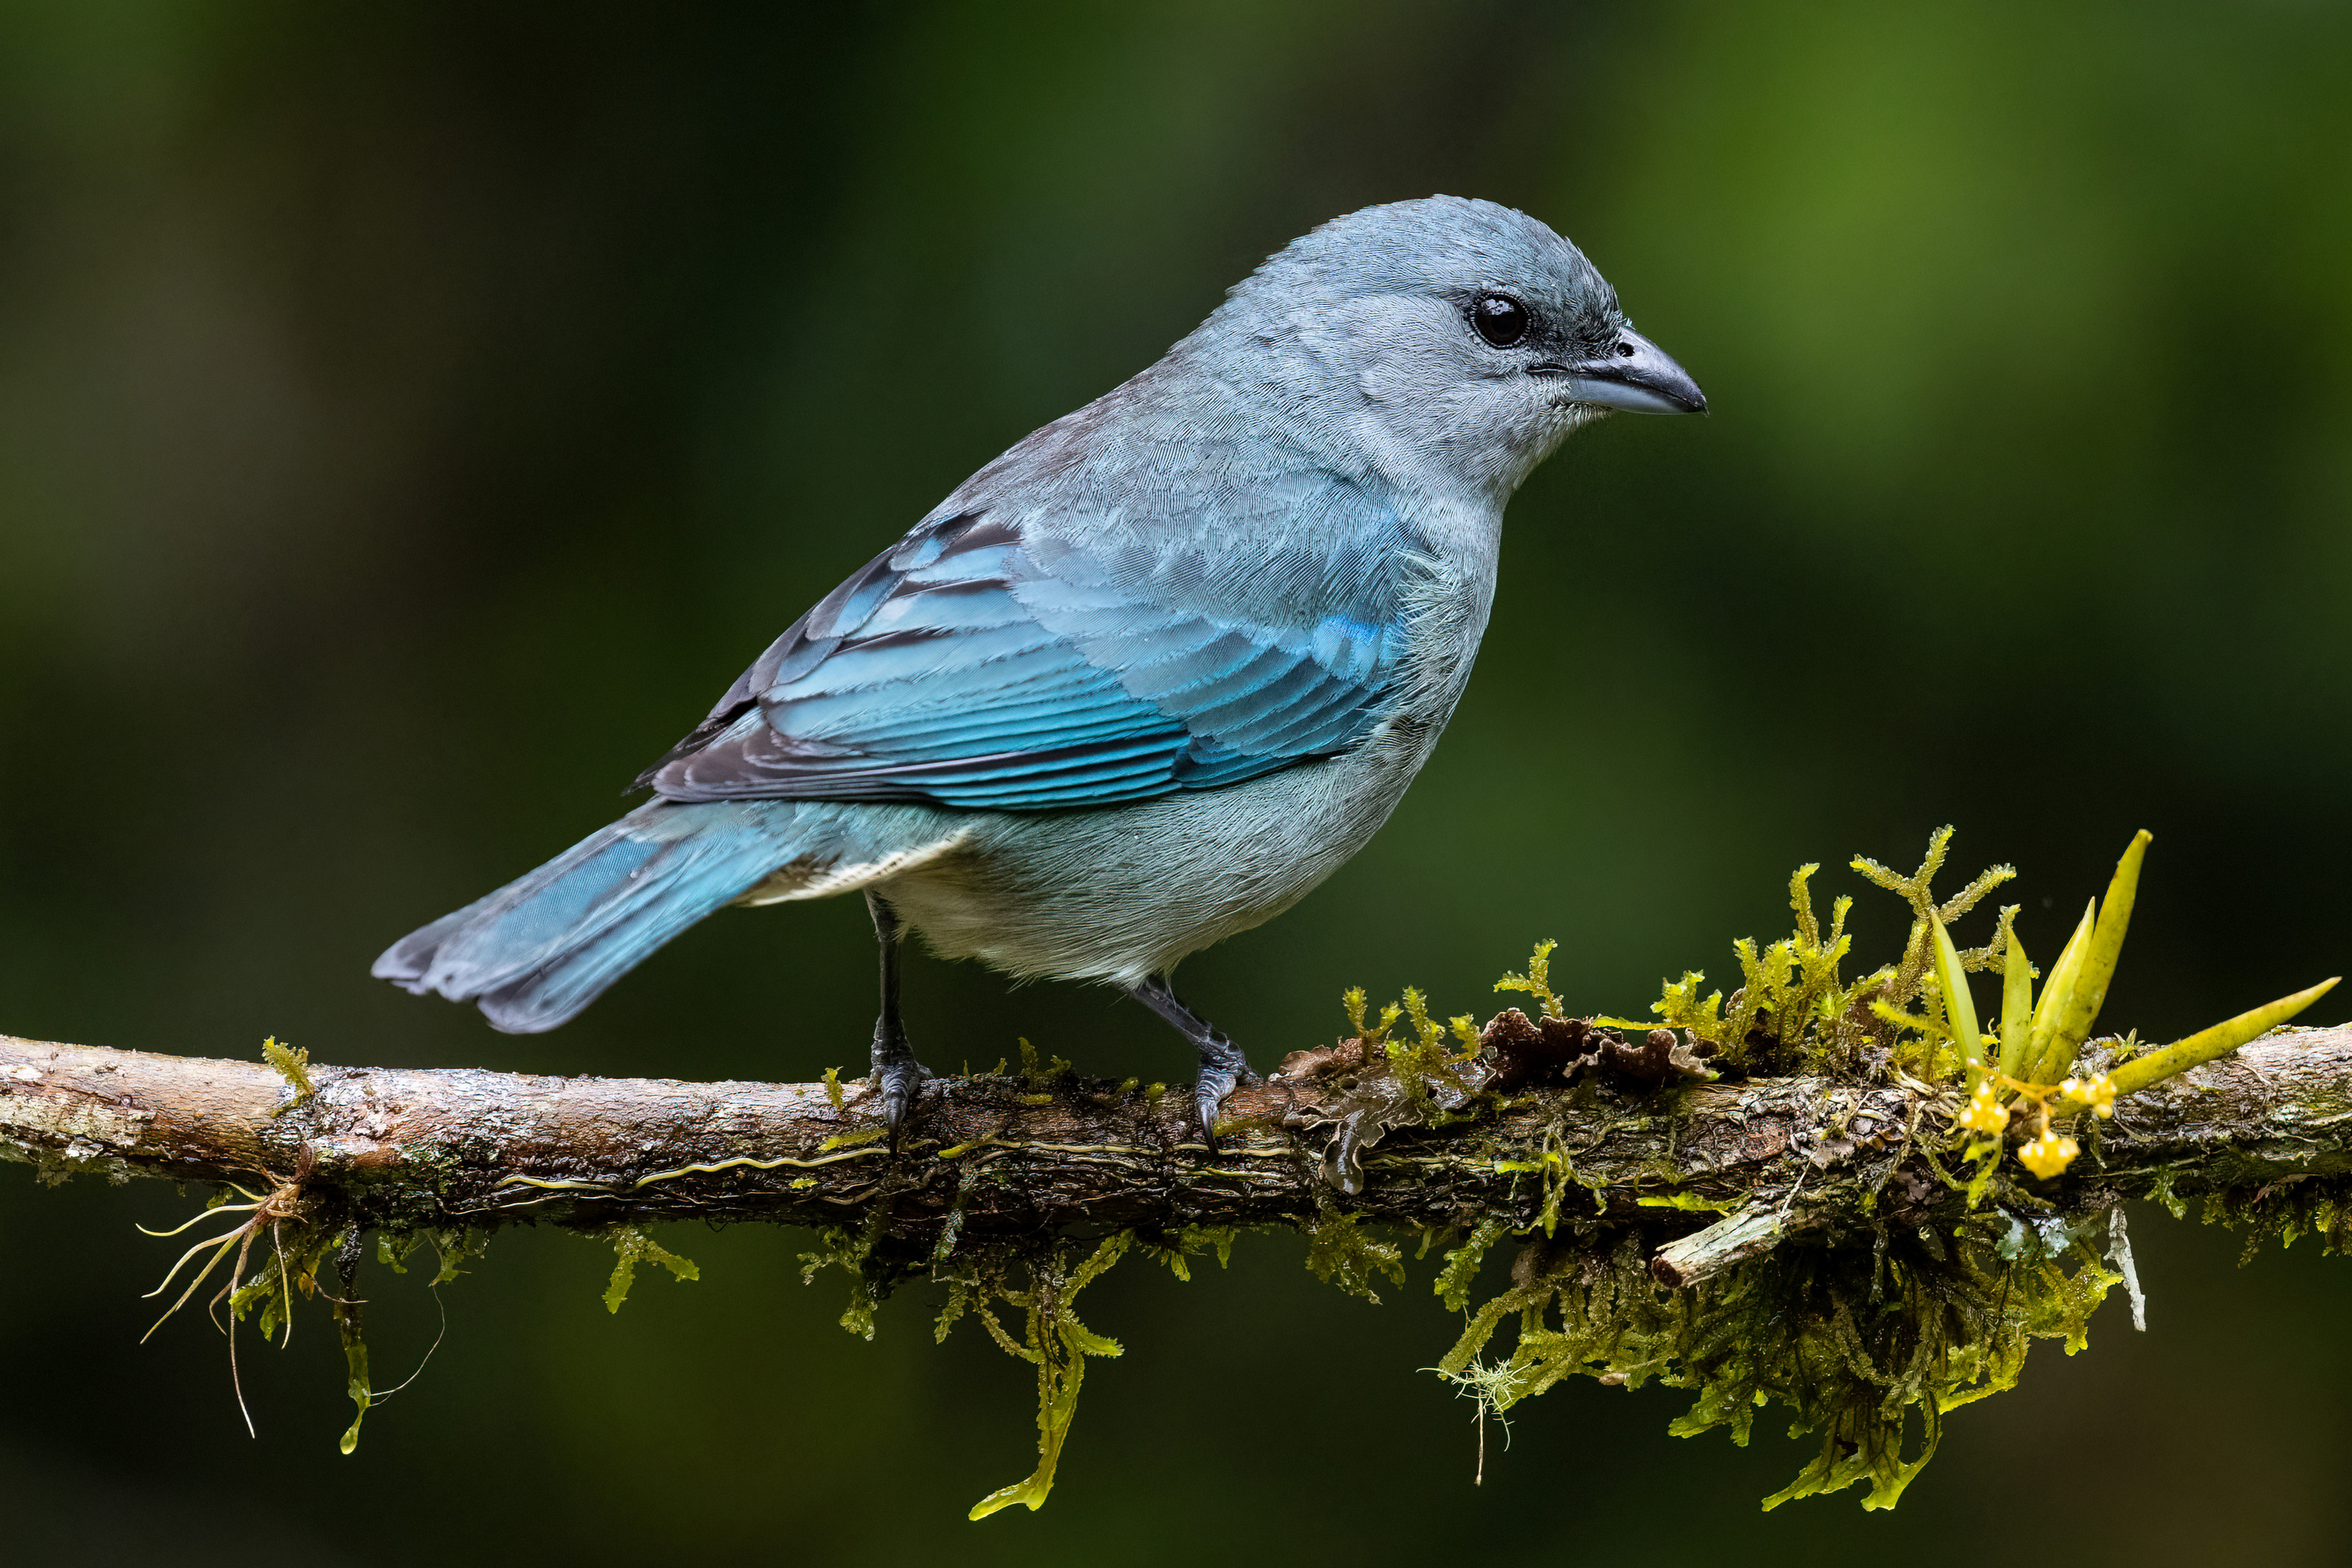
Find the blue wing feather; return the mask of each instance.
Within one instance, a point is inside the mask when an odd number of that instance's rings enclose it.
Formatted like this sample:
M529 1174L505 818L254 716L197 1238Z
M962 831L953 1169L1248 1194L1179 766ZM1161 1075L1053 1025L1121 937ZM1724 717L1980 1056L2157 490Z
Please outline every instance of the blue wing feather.
M1391 508L1366 506L1354 492L1351 527L1330 553L1285 546L1213 562L1196 548L1152 548L1136 538L1090 550L1061 537L1031 541L1017 523L970 513L929 521L841 584L755 662L703 725L645 776L662 795L679 800L777 798L921 799L955 806L1023 809L1108 805L1227 785L1355 745L1378 720L1391 695L1402 643L1396 573L1410 546Z

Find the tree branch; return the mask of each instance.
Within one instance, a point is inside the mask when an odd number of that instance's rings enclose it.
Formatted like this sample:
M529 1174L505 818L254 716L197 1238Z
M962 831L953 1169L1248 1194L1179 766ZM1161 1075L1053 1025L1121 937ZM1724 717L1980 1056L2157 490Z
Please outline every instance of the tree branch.
M1185 1089L1158 1095L1063 1073L934 1080L894 1153L862 1086L786 1085L312 1067L308 1095L270 1066L0 1037L0 1151L44 1169L269 1185L324 1223L400 1231L541 1221L584 1226L688 1218L861 1227L895 1254L930 1253L951 1217L962 1238L1015 1239L1073 1226L1156 1230L1313 1221L1335 1208L1376 1223L1410 1227L1536 1225L1548 1208L1572 1220L1688 1228L1704 1210L1732 1216L1669 1245L1653 1269L1665 1284L1685 1283L1772 1245L1787 1231L1885 1222L1954 1201L1934 1169L1958 1104L1957 1094L1903 1079L1874 1087L1791 1078L1651 1091L1606 1083L1450 1099L1466 1113L1431 1126L1431 1104L1376 1059L1370 1073L1330 1053L1229 1099L1218 1155L1202 1142ZM2158 1192L2179 1196L2352 1171L2352 1026L2275 1032L2229 1058L2124 1099L2066 1176L2030 1190L2063 1209ZM1472 1067L1463 1089L1482 1089L1489 1069ZM1340 1190L1360 1157L1361 1192Z

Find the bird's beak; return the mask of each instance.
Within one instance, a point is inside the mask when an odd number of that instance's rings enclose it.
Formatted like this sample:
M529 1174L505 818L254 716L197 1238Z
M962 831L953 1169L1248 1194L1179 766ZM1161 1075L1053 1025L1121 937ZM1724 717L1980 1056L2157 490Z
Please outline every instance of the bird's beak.
M1704 394L1688 374L1654 343L1629 329L1621 330L1607 354L1598 359L1565 367L1570 398L1574 401L1629 412L1657 414L1705 413L1707 405Z

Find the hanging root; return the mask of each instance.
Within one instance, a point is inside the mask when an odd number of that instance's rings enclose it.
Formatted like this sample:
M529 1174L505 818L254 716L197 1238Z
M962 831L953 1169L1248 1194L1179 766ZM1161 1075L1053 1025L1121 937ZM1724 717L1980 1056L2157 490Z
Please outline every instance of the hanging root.
M148 1299L162 1295L189 1261L201 1254L210 1254L194 1278L142 1338L142 1344L176 1314L234 1247L236 1256L227 1282L206 1304L218 1327L217 1309L225 1299L231 1308L224 1331L227 1340L233 1388L250 1436L258 1436L243 1395L235 1342L235 1327L241 1313L240 1289L255 1239L266 1229L269 1232L272 1258L278 1271L277 1294L284 1321L282 1343L290 1342L293 1278L288 1265L283 1226L289 1219L299 1222L302 1188L316 1164L313 1152L305 1145L293 1175L265 1194L257 1194L234 1183L226 1184L247 1202L215 1204L176 1227L162 1231L138 1226L145 1235L173 1237L215 1215L242 1214L247 1216L224 1234L201 1240L183 1253Z

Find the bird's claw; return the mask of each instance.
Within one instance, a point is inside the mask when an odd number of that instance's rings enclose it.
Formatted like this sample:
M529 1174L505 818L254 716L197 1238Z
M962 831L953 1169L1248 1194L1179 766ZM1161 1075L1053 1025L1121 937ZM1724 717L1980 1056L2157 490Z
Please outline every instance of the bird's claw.
M889 1148L897 1151L923 1083L933 1076L920 1062L908 1054L894 1059L877 1063L873 1070L874 1084L880 1096L882 1115L888 1132Z
M1221 1102L1239 1086L1263 1081L1250 1068L1244 1052L1231 1039L1207 1023L1175 996L1163 973L1126 987L1129 994L1180 1030L1195 1045L1199 1058L1199 1075L1196 1081L1195 1105L1204 1143L1212 1158L1219 1152L1215 1127Z
M1223 1100L1240 1087L1260 1081L1259 1077L1244 1063L1237 1066L1204 1065L1196 1082L1196 1108L1203 1141L1212 1157L1221 1152L1215 1131L1220 1108Z

